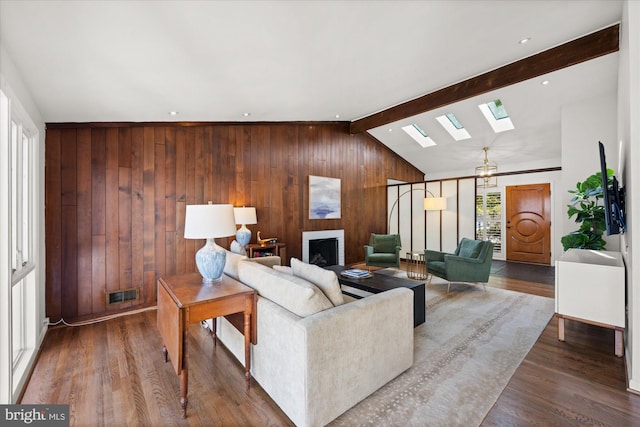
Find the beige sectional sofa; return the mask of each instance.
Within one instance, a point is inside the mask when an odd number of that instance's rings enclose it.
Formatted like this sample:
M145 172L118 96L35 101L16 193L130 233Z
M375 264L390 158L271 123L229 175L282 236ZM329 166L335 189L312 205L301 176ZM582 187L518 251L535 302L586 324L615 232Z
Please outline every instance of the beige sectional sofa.
M358 300L343 298L335 273L292 259L292 267L269 267L229 252L225 269L226 274L254 288L259 294L257 304L257 344L252 346L251 365L252 376L298 427L324 426L413 365L413 293L405 288L388 291ZM235 356L240 362L244 364L243 336L223 318L217 322L219 339Z

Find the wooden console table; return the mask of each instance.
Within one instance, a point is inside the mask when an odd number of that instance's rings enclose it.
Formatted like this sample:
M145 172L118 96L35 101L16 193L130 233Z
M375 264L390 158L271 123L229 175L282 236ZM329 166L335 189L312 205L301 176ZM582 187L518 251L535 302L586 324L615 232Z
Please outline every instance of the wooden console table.
M253 258L261 256L265 256L274 255L280 257L283 265L287 264L288 260L286 258L286 243L277 243L262 245L255 243L246 246L249 258Z
M157 325L163 341L163 354L166 363L170 357L174 369L180 377L180 384L182 417L186 418L188 383L188 328L190 324L197 323L207 319L239 313L243 314L242 328L238 327L238 322L231 322L244 334L245 368L245 378L247 390L250 386L250 342L256 343L256 297L253 289L223 274L220 282L206 285L202 283L202 275L195 273L159 278L157 285Z

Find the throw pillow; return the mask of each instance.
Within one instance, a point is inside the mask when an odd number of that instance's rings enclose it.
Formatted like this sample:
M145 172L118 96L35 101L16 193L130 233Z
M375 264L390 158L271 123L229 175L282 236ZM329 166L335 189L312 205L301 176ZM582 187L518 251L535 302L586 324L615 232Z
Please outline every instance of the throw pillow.
M300 317L305 317L333 307L331 302L320 289L311 283L298 277L277 271L273 269L257 263L245 261L238 264L239 280L257 291L259 295L272 301Z
M384 235L372 234L374 251L376 253L395 253L396 248L397 244L397 239L396 235Z
M481 250L482 241L474 240L463 238L460 244L460 249L458 255L462 257L471 258L477 258Z
M224 274L238 281L238 263L243 260L248 259L246 256L240 255L226 250L226 257L224 270Z
M314 284L323 291L323 292L335 306L343 304L344 300L339 282L337 276L333 271L327 270L315 265L305 263L295 258L291 258L291 267L294 275L310 282Z

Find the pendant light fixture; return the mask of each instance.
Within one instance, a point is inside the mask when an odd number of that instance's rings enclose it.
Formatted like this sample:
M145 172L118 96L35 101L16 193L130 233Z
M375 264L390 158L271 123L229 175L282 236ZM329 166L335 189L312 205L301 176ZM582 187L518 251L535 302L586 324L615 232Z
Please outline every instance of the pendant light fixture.
M497 186L497 163L488 160L488 153L489 147L483 147L484 155L484 160L483 165L479 166L475 168L477 178L479 179L477 186L481 188L488 188Z

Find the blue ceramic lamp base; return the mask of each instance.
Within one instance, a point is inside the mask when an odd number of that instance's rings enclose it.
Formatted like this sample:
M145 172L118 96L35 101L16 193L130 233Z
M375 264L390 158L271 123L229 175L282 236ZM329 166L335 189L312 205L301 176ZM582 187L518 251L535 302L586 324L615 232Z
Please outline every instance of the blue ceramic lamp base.
M236 240L243 248L247 246L250 242L252 233L251 232L246 226L245 224L241 224L243 225L237 230L236 235Z
M203 277L203 283L208 284L220 281L224 270L226 259L226 254L225 250L216 244L213 238L209 238L201 249L196 252L196 265L200 273Z

